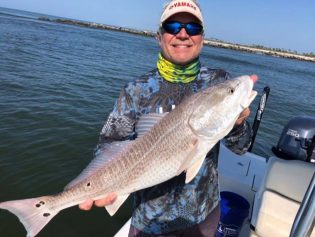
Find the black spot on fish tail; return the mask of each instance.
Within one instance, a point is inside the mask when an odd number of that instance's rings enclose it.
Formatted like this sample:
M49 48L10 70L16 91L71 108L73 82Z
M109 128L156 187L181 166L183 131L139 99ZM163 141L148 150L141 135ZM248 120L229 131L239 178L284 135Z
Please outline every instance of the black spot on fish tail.
M87 182L87 186L90 187L91 185L90 181L88 184Z
M45 217L49 217L50 215L50 213L44 213L43 216Z
M43 201L38 201L40 202L34 205L38 208L42 206L43 205L45 205L45 202Z

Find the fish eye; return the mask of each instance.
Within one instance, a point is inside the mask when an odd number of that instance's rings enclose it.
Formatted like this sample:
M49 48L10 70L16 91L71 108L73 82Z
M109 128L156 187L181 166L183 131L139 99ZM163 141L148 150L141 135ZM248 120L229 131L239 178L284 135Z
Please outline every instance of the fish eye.
M233 94L234 92L234 88L229 88L228 91L229 94Z

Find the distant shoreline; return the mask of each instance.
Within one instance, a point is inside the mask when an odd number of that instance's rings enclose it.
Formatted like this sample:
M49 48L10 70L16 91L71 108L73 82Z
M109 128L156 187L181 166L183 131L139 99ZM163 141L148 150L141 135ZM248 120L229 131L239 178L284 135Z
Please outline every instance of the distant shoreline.
M268 49L262 48L255 48L257 47L229 43L215 40L205 39L203 44L214 47L230 49L240 51L251 52L249 53L263 54L277 57L281 57L291 59L295 59L304 61L315 62L315 57L305 56L306 55L297 54L289 52L285 52ZM75 25L83 27L93 28L97 29L110 30L130 33L140 35L151 37L155 37L156 33L151 31L139 30L122 27L112 26L110 25L94 23L78 21L66 19L50 19L46 17L39 17L38 20L53 22L64 24Z

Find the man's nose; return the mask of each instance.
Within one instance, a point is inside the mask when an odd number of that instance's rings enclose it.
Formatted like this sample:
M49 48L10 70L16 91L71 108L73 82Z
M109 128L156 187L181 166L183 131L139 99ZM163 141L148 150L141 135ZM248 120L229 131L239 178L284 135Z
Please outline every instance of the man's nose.
M189 36L186 31L185 28L181 28L180 32L175 36L180 39L185 39L189 38Z

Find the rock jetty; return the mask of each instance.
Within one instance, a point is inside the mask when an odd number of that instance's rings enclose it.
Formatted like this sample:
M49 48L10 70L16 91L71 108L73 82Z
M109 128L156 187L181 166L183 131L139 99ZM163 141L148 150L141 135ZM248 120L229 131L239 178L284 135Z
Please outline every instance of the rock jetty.
M315 62L315 57L306 56L304 55L267 49L263 49L255 47L230 43L214 40L205 39L204 44L209 46L229 49L248 52L253 53L258 53L273 56L301 60L306 61ZM57 23L74 25L84 27L99 29L116 31L125 32L133 34L142 35L150 37L155 37L156 33L154 32L143 30L132 29L124 27L120 27L103 24L66 19L50 19L46 17L40 17L37 19L44 21L56 22Z
M210 40L205 39L204 44L207 45L214 47L217 47L229 49L241 51L244 51L252 53L258 53L277 57L281 57L285 58L301 60L306 61L315 62L315 57L311 57L303 55L286 52L281 52L267 49L263 49L242 45L229 43Z
M37 19L44 21L56 22L57 23L73 25L84 27L99 29L108 30L119 31L124 32L141 35L153 37L155 37L155 33L149 31L132 29L124 27L120 27L103 24L96 23L90 22L77 21L68 19L50 19L46 17L40 17Z

